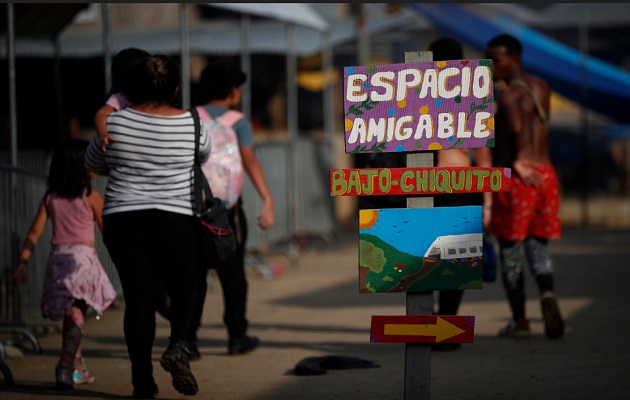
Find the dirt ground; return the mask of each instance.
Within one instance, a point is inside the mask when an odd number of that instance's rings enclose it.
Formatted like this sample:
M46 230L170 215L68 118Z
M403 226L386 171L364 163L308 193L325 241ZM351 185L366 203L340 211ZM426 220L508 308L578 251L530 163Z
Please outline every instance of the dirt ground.
M261 337L262 347L246 356L227 356L226 333L221 321L222 303L220 288L216 287L208 292L200 338L202 359L191 364L200 386L197 399L231 400L404 400L404 384L417 385L421 382L405 382L405 344L369 343L371 315L405 315L405 294L358 294L357 237L344 237L333 242L302 249L297 263L292 264L284 255L270 255L269 260L284 271L282 275L268 280L251 268L249 305L250 333ZM483 289L466 291L459 314L476 316L475 341L458 350L431 353L430 398L442 400L527 400L531 399L624 400L630 397L630 350L626 342L630 332L628 290L630 279L630 230L588 230L572 229L550 246L556 267L559 302L567 323L566 335L557 341L544 337L538 297L531 275L527 274L528 314L532 321L533 336L518 340L495 337L509 319L509 311L500 282L486 283ZM123 306L106 311L101 320L90 319L86 325L84 352L89 367L97 377L96 382L69 392L59 392L54 389L54 369L61 343L60 333L54 332L41 336L42 355L27 350L23 357L11 357L7 360L16 382L14 386L0 386L0 399L123 399L131 396L130 367L122 334ZM330 370L319 376L296 376L292 370L301 359L326 355L351 356L375 362L379 368ZM158 317L158 334L154 349L154 373L160 389L158 399L185 399L172 388L169 375L161 369L158 362L167 340L167 323Z

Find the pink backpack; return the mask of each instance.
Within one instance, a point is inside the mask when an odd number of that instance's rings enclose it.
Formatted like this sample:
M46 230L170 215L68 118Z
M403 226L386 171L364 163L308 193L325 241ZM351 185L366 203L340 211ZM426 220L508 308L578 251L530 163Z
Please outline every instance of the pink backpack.
M232 126L244 116L241 112L233 110L228 111L218 118L212 118L203 106L196 106L202 125L207 131L210 138L211 152L208 161L202 165L202 169L207 179L214 196L223 200L228 208L235 205L242 191L243 179L243 168L237 135Z

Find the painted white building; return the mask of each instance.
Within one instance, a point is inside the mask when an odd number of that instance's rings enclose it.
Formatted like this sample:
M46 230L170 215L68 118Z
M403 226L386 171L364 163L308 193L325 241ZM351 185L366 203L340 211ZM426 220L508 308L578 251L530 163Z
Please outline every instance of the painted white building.
M443 259L468 258L482 256L483 251L482 246L482 233L471 233L473 234L450 235L439 236L429 247L424 257L438 258Z

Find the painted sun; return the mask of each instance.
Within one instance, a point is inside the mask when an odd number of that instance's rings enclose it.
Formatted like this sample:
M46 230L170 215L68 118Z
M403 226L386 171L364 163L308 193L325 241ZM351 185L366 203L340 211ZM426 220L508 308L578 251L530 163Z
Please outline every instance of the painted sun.
M376 225L376 221L379 216L378 210L359 210L359 230L369 230L372 226Z

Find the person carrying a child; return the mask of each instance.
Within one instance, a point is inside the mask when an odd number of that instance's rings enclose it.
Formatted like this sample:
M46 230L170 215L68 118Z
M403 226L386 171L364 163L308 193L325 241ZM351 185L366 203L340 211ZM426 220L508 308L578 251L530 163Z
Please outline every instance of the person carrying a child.
M199 147L196 149L196 126L192 113L175 106L181 83L180 68L172 58L158 54L145 58L145 66L132 71L130 88L125 88L125 95L133 105L110 114L107 118L107 129L115 139L107 145L107 152L103 151L99 136L95 135L86 152L86 164L89 170L108 177L103 212L104 242L114 263L122 285L125 305L124 334L131 365L132 397L140 399L154 398L159 391L153 374L152 353L156 335L156 306L158 298L158 288L164 286L170 299L170 328L169 343L160 360L161 367L171 374L173 387L183 395L195 395L198 391L198 385L189 365L190 346L202 315L207 286L206 277L207 268L200 259L201 247L200 222L195 213L194 189L194 163L196 158L202 163L209 159L210 143L206 130L200 129Z
M56 321L63 320L61 355L55 370L56 387L61 390L74 389L77 385L94 382L95 376L89 371L83 358L81 348L86 312L91 306L99 316L115 301L117 294L99 260L95 249L95 220L102 234L102 217L103 198L99 192L91 188L92 174L87 171L84 162L87 141L72 140L59 146L53 154L48 177L48 188L42 199L36 216L25 239L20 254L19 265L13 277L17 287L27 281L29 259L46 226L48 219L52 222L51 246L43 286L43 295L41 301L42 317Z

